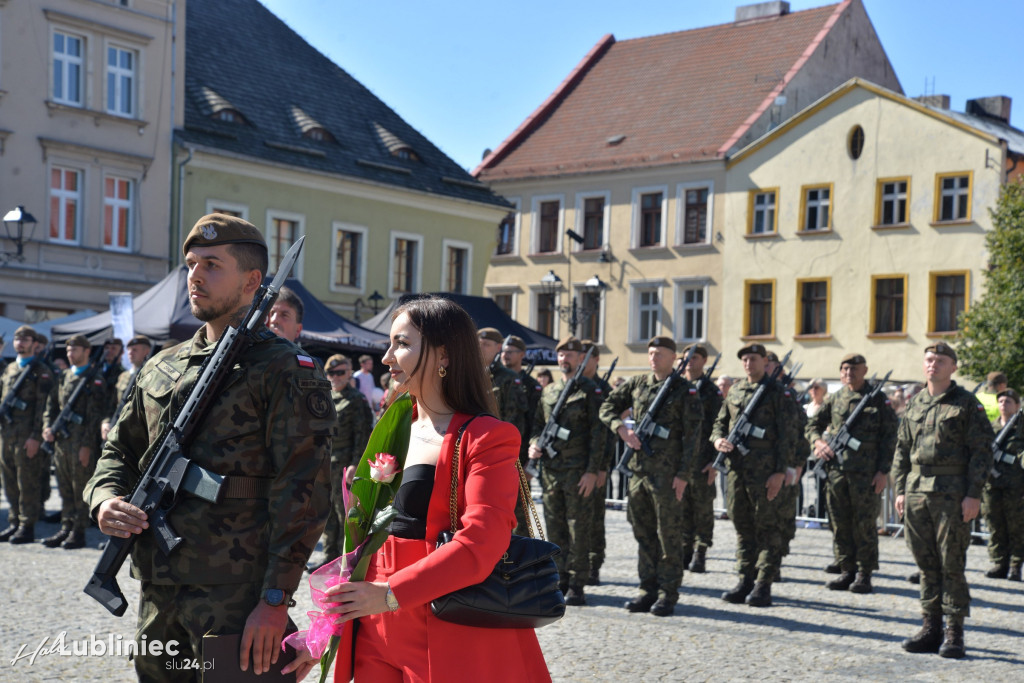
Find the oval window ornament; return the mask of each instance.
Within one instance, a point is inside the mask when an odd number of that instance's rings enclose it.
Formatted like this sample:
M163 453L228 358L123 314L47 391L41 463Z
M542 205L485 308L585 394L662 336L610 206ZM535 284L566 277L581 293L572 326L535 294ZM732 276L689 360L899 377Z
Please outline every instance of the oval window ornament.
M861 126L855 125L851 130L848 136L848 152L851 158L855 160L859 159L862 153L864 145L865 135Z

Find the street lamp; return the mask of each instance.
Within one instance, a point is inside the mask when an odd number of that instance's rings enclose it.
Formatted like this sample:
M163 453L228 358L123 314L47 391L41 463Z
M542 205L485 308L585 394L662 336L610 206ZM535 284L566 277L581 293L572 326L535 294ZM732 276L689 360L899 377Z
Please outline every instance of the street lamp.
M371 303L374 315L378 314L378 308L380 303L384 298L376 289L368 298Z
M25 242L32 239L37 223L36 219L29 213L25 211L24 206L19 205L14 209L8 211L3 220L7 238L15 243L16 252L0 252L0 261L6 262L12 259L18 261L25 261L23 251ZM27 241L25 238L25 227L27 223L31 226L31 233Z
M563 321L568 322L571 335L575 336L578 325L586 322L591 316L597 312L596 306L582 306L578 304L577 297L573 291L570 300L570 305L553 307ZM560 292L562 285L562 280L552 270L541 279L541 290L544 295L550 296L553 302L556 294ZM610 286L595 275L584 283L583 290L586 294L599 296Z

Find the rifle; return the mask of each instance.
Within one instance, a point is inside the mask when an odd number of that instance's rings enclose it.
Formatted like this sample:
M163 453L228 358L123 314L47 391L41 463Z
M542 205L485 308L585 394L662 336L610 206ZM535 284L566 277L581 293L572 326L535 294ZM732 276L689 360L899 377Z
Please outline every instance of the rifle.
M721 353L719 353L712 365L697 382L696 387L698 395L706 383L710 381L713 374L721 358Z
M141 368L141 367L133 373L131 381L122 394L116 407L110 419L110 424L111 428L117 422L119 417L131 395L136 385Z
M198 379L188 393L183 403L171 417L141 461L149 463L126 501L146 512L155 543L165 556L169 556L182 542L168 522L169 513L184 494L188 493L215 504L223 497L224 477L210 472L190 461L186 456L190 445L199 434L199 428L240 356L254 342L254 336L277 298L279 291L299 254L304 240L304 235L289 249L272 283L259 288L248 311L237 327L229 325L218 341L214 351L201 366ZM84 590L117 617L124 614L127 602L115 578L138 537L134 534L126 538L110 536L91 578Z
M993 465L990 471L991 478L999 478L1001 475L997 468L997 463L1003 463L1012 464L1016 459L1016 455L1008 453L1004 450L1022 414L1021 410L1018 410L1007 422L993 441L991 446L993 455Z
M781 378L780 376L779 381L783 386L788 387L796 379L796 375L802 367L804 363L800 362L795 365L789 373L783 372Z
M827 444L834 454L837 462L840 466L844 465L847 457L843 454L846 449L858 451L862 442L852 436L850 431L865 407L879 394L891 375L891 369L880 382L875 383L870 393L859 401L837 433L827 439ZM826 459L819 457L812 472L816 478L826 478L825 466Z
M25 402L17 397L18 392L27 380L32 370L39 361L34 357L26 366L22 371L0 404L0 418L5 423L10 425L13 421L13 411L15 410L24 411L28 406Z
M676 380L682 375L694 353L695 346L692 346L685 358L681 359L675 370L667 377L639 423L634 427L634 432L641 444L642 449L650 458L655 456L649 445L651 437L666 438L671 434L668 429L657 424L655 420L657 414L672 388ZM615 468L619 472L628 476L633 475L626 465L635 451L627 446L624 450Z
M758 388L736 421L726 439L743 455L749 454L750 450L745 444L747 439L751 436L762 439L766 432L763 428L755 426L750 420L763 397L768 385L777 380L792 351L790 350L768 378L762 378ZM724 462L727 453L719 451L712 467L724 475L728 470Z
M616 357L612 362L604 376L602 378L603 384L608 384L610 378L616 366L618 358Z
M83 424L83 417L74 411L74 407L84 391L92 382L101 369L100 360L102 356L102 351L93 359L89 368L82 376L78 384L73 391L65 405L53 422L48 428L52 431L55 437L55 442L43 441L40 446L41 450L51 456L55 455L55 447L56 439L64 439L69 437L68 423Z
M566 440L570 437L570 431L560 426L558 421L569 397L575 392L577 383L582 376L583 370L591 357L596 347L592 345L573 375L565 384L556 403L552 409L548 420L536 444L549 458L555 457L558 453L552 446L557 439ZM525 469L533 476L539 476L539 470L531 464Z

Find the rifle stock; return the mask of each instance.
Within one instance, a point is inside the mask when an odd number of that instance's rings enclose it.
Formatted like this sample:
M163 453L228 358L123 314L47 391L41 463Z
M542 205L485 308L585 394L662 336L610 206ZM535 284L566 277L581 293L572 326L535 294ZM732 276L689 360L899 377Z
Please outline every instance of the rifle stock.
M871 392L861 400L845 421L837 433L829 438L826 443L840 466L844 465L846 460L845 449L856 451L860 449L861 442L852 436L851 430L865 407L881 392L892 373L891 369L881 381L874 384ZM814 468L813 473L815 477L822 478L826 477L825 468L826 459L820 457Z
M549 459L555 457L558 453L553 447L555 440L567 440L571 434L570 431L560 426L558 422L569 396L573 393L586 365L593 354L595 347L591 346L573 375L565 384L552 410L548 420L536 444ZM534 477L539 476L539 471L531 461L525 469Z

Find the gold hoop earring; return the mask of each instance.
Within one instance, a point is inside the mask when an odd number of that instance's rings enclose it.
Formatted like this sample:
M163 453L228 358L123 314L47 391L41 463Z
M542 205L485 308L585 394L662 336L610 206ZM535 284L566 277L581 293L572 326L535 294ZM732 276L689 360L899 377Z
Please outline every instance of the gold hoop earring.
M438 374L441 379L445 378L447 374L446 368L443 366L439 366L438 369Z

